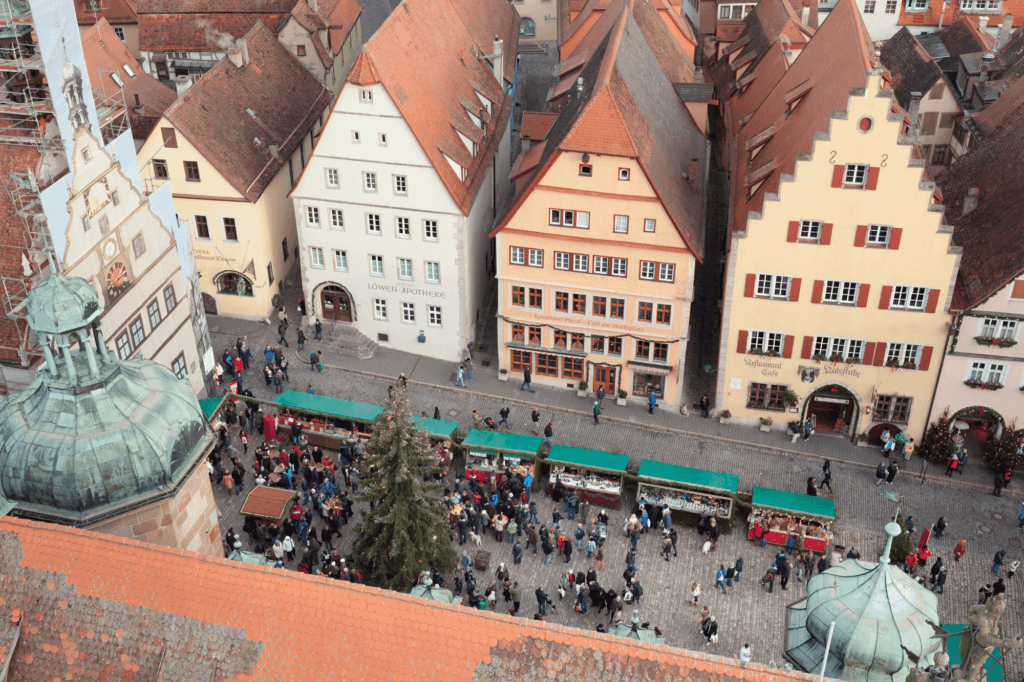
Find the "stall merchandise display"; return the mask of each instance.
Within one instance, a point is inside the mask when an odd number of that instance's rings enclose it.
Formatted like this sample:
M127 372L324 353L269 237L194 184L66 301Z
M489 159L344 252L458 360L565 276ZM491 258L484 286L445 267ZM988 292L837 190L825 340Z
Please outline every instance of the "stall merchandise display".
M667 506L671 509L728 519L731 515L733 502L731 498L720 497L697 491L670 488L640 483L638 497L641 504L650 504L658 506Z
M607 494L619 495L621 491L620 478L613 476L603 475L592 471L584 470L557 465L552 465L550 471L552 484L557 477L565 487L599 492Z
M795 534L798 538L797 548L820 552L825 550L832 537L828 523L769 511L755 509L747 518L750 529L749 538L754 539L766 538L771 544L787 545L789 537Z
M478 452L470 451L467 456L466 475L468 479L474 477L480 480L485 480L488 473L504 473L513 474L517 473L525 477L534 473L534 463L530 460L518 457L507 456L500 453Z

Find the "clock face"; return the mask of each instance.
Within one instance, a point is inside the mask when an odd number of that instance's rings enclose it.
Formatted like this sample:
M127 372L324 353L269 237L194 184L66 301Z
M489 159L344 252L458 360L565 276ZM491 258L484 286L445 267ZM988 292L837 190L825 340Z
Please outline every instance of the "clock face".
M124 263L116 262L109 268L106 278L106 286L108 295L111 300L115 299L123 293L131 283L128 269Z
M117 251L117 244L115 240L111 239L104 244L102 248L103 256L105 260L110 260L116 255Z

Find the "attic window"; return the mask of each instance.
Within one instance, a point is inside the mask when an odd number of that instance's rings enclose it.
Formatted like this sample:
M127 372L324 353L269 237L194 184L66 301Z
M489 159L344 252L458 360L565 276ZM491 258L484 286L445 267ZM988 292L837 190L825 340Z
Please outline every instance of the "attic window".
M251 108L246 108L246 112L251 118L256 119L256 116L254 112Z
M85 162L89 162L92 158L91 151L89 147L85 147L82 152L82 157Z
M630 170L627 168L620 168L618 178L622 181L628 181L630 178Z
M580 164L580 176L591 177L592 175L592 166L588 164Z
M868 116L863 116L858 122L858 130L862 133L866 133L870 132L873 128L874 123L872 118Z
M805 81L804 83L789 91L784 97L784 101L787 105L786 118L792 113L802 100L808 93L811 89L811 85L810 81Z
M129 77L133 79L136 78L135 72L131 69L127 63L122 64L123 69Z
M297 45L296 48L296 52L297 56L305 56L306 54L306 49L305 45Z
M373 104L373 94L371 90L367 89L360 89L360 102Z
M774 133L774 125L772 125L750 138L746 144L746 148L749 153L749 159L753 160L757 155L773 137Z
M116 72L110 72L110 76L111 78L119 88L124 88L124 82Z

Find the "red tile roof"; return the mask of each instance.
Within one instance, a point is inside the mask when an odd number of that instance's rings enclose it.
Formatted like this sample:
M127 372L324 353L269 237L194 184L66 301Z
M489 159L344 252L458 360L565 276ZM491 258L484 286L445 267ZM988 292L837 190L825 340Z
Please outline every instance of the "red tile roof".
M90 26L96 23L97 17L106 19L112 25L126 25L138 24L138 17L135 4L132 0L96 0L94 12L93 0L74 0L78 26Z
M276 33L288 17L289 13L260 13L156 14L145 14L139 9L139 48L144 51L203 51L224 50L218 46L218 40L227 40L221 34L237 39L245 36L259 21Z
M557 113L524 112L521 133L522 138L528 137L532 140L536 141L543 140L546 136L551 126L558 115Z
M580 0L571 0L572 6L579 8L571 23L564 25L559 37L560 41L560 53L563 59L576 52L577 47L609 6L613 0L588 0L584 3ZM693 60L695 47L698 43L695 31L687 19L671 7L667 0L654 0L659 15L669 28L679 32L684 42L681 46L689 59Z
M612 669L620 679L698 679L702 682L811 682L817 677L753 663L744 671L734 659L437 602L329 578L257 566L80 530L3 517L0 521L0 570L6 581L0 601L0 620L8 631L0 637L0 661L10 656L9 679L39 682L70 679L131 680L245 680L252 682L332 679L470 682L477 679L560 680L571 682L602 679ZM11 627L24 623L14 652L6 648L12 641Z
M105 18L101 18L99 22L83 33L81 37L85 60L92 89L108 95L119 88L109 72L115 71L124 85L124 96L134 139L146 139L165 111L176 100L176 93L145 72L128 50L124 42L119 39ZM136 95L143 108L142 114L135 111ZM123 67L127 64L135 77L131 77Z
M1024 24L1024 0L1003 0L999 12L990 14L971 12L962 13L958 1L954 0L947 5L942 2L930 2L927 9L922 12L907 12L905 3L900 3L900 13L897 25L934 26L939 25L939 14L945 9L942 19L943 26L947 26L952 24L962 17L974 22L982 16L989 16L989 26L995 26L1001 23L1005 14L1012 14L1014 18L1012 25L1015 27Z
M991 50L995 44L995 37L988 33L979 31L975 22L970 18L964 16L944 28L939 34L940 39L951 57L958 57L962 54L967 54L977 52L983 52Z
M289 13L297 0L245 0L239 3L218 3L217 7L213 8L208 0L138 0L138 14L203 14L210 13L211 9L216 9L216 13L227 14L246 14Z
M562 84L570 93L558 99L559 113L547 135L545 148L535 173L517 179L491 234L503 228L556 158L563 151L610 155L637 159L681 237L699 261L703 256L703 196L681 177L689 169L691 159L704 160L705 137L675 93L674 83L694 81L692 66L655 8L644 0L615 0L578 45L575 51L589 55L584 68L569 75ZM578 77L583 79L582 94L576 88Z
M247 494L240 511L241 515L249 515L272 519L282 519L296 493L291 490L261 486L257 486Z
M519 32L519 15L511 4L503 0L420 0L404 0L399 11L393 12L361 50L360 56L346 80L357 85L375 81L382 84L433 165L455 203L467 216L511 116L513 100L494 76L488 61L478 57L492 54L495 35L503 39L503 76L509 84L514 80ZM473 135L478 129L468 116L484 108L476 93L492 102L486 134L475 157L470 154L457 133ZM468 179L463 181L444 157L450 158L467 170Z
M865 87L869 69L873 67L874 49L857 8L851 0L840 0L792 65L786 68L780 42L776 42L753 68L755 76L749 90L739 97L731 97L726 104L733 150L743 150L750 140L772 126L774 131L757 156L757 166L774 163L773 169L761 185L747 199L748 189L739 181L749 173L744 153L732 152L734 186L732 192L731 231L745 230L749 212L761 212L765 194L777 192L781 175L794 173L797 156L812 152L815 134L829 130L832 111L846 110L851 90ZM807 90L803 98L787 118L787 96L798 88ZM749 96L756 89L757 97Z
M250 61L239 69L226 57L184 93L166 112L167 118L231 184L238 191L252 202L256 202L331 100L331 94L279 42L265 25L259 23L245 36ZM279 146L277 157L270 154L269 147L272 143ZM247 108L255 112L255 117L248 115Z

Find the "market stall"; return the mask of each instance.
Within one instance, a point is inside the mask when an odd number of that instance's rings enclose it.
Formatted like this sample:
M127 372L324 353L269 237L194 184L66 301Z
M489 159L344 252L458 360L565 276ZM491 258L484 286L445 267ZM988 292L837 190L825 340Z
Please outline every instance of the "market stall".
M564 487L573 489L580 500L609 507L618 508L621 500L623 478L629 458L625 455L561 445L554 445L546 461L551 465L548 486L549 495L557 477Z
M221 396L219 397L208 398L198 400L200 407L208 421L211 420L217 412L221 405L224 401L226 396Z
M707 515L727 520L731 518L734 509L733 498L739 488L737 475L709 471L642 459L639 471L638 499L641 504L650 504L690 513Z
M276 435L290 436L292 425L298 420L310 444L337 450L346 440L357 439L368 440L372 434L372 421L385 409L379 406L295 391L286 391L272 401L282 408L276 420Z
M434 465L447 469L450 465L452 460L451 437L459 426L457 422L426 418L413 419L414 429L426 431L432 447L431 451L434 459Z
M754 486L752 498L752 511L748 518L749 528L748 539L764 539L773 544L786 545L790 536L797 535L797 548L823 552L832 538L830 527L835 518L835 503L830 499Z
M466 452L466 462L465 477L485 481L491 475L506 473L510 471L521 473L523 477L534 476L534 488L537 484L535 473L535 461L543 442L543 438L498 432L472 430L463 441L462 445Z

